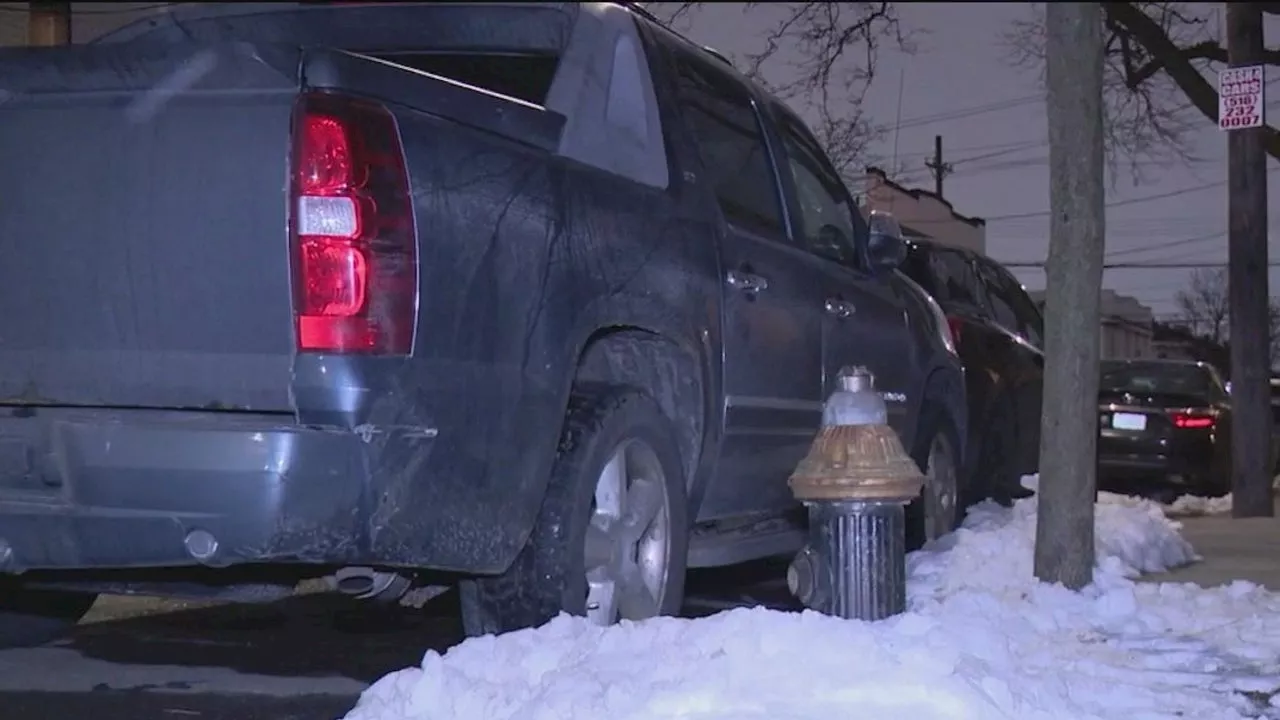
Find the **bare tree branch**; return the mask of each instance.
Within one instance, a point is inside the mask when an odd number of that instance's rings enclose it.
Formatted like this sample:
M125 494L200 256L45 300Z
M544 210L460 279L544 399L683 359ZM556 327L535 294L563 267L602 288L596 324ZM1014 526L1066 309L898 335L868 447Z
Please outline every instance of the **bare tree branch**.
M772 3L750 2L742 4L743 13L777 18L757 40L759 47L736 58L741 70L809 118L812 129L838 170L847 175L860 173L871 161L868 146L885 132L862 110L862 100L875 77L877 55L886 41L903 52L913 51L912 36L901 27L893 2L814 2ZM677 3L647 3L645 8L674 30L691 28L702 3L683 2Z
M1189 285L1175 294L1175 301L1185 325L1195 334L1209 339L1215 343L1220 344L1226 339L1229 312L1226 270L1197 269L1191 273Z
M1186 132L1203 126L1204 119L1217 123L1218 95L1212 75L1228 61L1226 51L1211 24L1207 4L1167 2L1103 2L1106 37L1107 66L1108 150L1113 161L1119 157L1135 160L1143 157L1187 159ZM1043 69L1043 12L1038 8L1033 18L1017 22L1005 35L1005 42L1016 64ZM1267 134L1267 153L1280 160L1280 132L1269 126ZM1268 49L1264 62L1280 67L1280 49ZM1280 15L1280 3L1264 3L1264 12Z
M1217 346L1229 340L1229 316L1228 274L1225 268L1215 269L1198 269L1192 272L1188 287L1175 293L1175 301L1183 324L1194 334L1212 341ZM1272 297L1269 306L1269 333L1272 363L1280 361L1280 301Z

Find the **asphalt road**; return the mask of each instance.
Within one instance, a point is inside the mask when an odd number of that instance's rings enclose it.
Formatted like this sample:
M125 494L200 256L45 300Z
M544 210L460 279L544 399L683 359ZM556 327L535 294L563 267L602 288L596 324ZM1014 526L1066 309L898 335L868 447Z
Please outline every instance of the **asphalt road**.
M418 664L426 649L445 650L463 639L452 594L443 596L419 611L380 607L329 594L313 594L264 605L209 605L140 598L103 597L70 638L42 648L0 651L0 720L64 720L72 716L105 720L336 720L347 712L367 685L390 671ZM781 565L697 574L690 582L689 615L706 614L737 605L766 604L782 607L791 605L781 581Z

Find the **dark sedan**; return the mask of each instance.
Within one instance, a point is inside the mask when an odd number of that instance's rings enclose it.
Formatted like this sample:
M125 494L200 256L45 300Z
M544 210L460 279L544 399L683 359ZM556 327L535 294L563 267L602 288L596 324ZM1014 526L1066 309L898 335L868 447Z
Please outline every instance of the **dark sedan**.
M1212 496L1224 495L1230 488L1230 436L1231 414L1226 387L1214 367L1200 362L1165 360L1107 360L1101 366L1098 460L1100 485L1105 489L1138 481L1166 491Z

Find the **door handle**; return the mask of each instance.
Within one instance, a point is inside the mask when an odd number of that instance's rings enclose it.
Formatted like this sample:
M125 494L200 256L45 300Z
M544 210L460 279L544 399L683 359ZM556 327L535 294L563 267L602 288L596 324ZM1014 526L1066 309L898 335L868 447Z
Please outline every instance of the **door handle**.
M726 280L727 284L732 288L751 294L757 293L767 289L768 285L767 279L753 273L737 270L731 270L727 273Z
M832 298L828 298L825 303L825 308L826 312L839 318L846 318L855 314L857 308L851 303L843 300Z

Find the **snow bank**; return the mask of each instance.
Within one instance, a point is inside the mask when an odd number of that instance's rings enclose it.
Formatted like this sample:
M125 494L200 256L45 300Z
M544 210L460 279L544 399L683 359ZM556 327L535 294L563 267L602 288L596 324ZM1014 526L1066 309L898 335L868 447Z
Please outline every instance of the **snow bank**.
M741 608L698 620L662 619L601 629L565 615L538 629L469 640L442 655L428 651L421 665L386 676L366 691L346 720L827 720L850 718L922 720L1051 720L1261 717L1280 684L1280 598L1244 582L1208 591L1189 584L1139 584L1130 578L1192 561L1194 553L1156 503L1105 494L1098 499L1096 583L1081 593L1035 582L1031 576L1036 500L1021 500L1008 510L989 503L973 508L960 531L909 559L910 612L879 623L845 621L816 614Z
M1186 495L1180 496L1163 508L1168 516L1198 516L1230 514L1233 506L1232 495L1228 494L1222 497L1214 498Z

